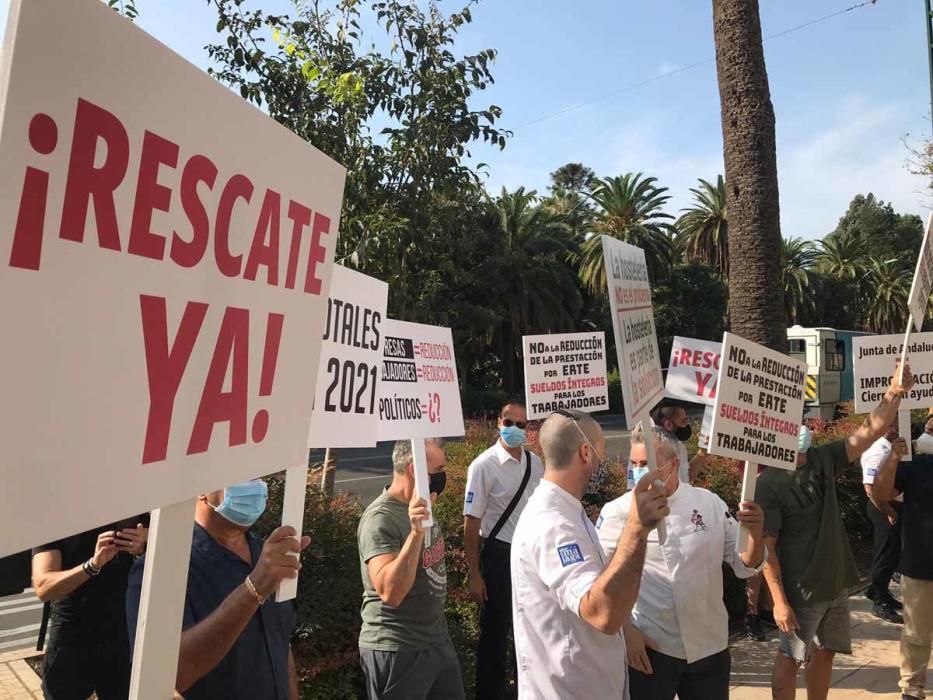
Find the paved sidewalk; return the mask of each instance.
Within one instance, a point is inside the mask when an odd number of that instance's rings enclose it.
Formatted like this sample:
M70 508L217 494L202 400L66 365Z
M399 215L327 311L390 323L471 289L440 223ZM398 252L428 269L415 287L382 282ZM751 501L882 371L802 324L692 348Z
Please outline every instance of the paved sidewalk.
M30 650L6 653L0 656L0 700L42 700L42 694L39 677L23 659L36 655L36 651Z
M857 700L871 698L877 700L900 700L901 694L898 688L899 644L901 626L884 622L871 615L871 603L861 595L851 597L853 653L851 657L837 654L829 700ZM770 676L778 644L777 633L773 631L766 642L754 642L743 639L732 646L732 671L730 700L770 700ZM798 698L805 698L805 683L802 672L798 677ZM933 689L933 673L929 673L927 683L927 689ZM892 592L899 596L897 588L892 586Z

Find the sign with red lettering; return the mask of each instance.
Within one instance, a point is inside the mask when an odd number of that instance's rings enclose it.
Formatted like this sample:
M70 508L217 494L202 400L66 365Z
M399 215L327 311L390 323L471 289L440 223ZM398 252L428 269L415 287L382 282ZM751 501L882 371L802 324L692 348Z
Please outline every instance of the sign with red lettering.
M798 432L803 418L805 382L808 364L730 333L725 333L722 345L722 355L708 449L709 453L761 465L795 470L797 465Z
M383 353L379 405L379 440L461 436L465 434L451 329L388 319L384 324Z
M665 392L669 397L711 406L715 403L717 380L720 366L721 350L721 343L674 336L666 381Z
M345 173L343 168L96 0L12 0L0 72L0 315L4 320L4 361L0 364L3 508L0 512L0 556L304 461Z
M633 428L663 396L664 388L655 328L648 273L643 250L603 234L602 240L608 290L620 372L625 414L628 427Z
M386 317L388 285L384 282L335 264L328 303L309 439L309 447L375 447L379 422L377 404L382 354L382 339Z
M591 333L587 332L528 336L523 336L523 350L527 417L532 420L546 417L559 409L574 409L586 412L595 412L608 410L608 384L606 372L605 332Z

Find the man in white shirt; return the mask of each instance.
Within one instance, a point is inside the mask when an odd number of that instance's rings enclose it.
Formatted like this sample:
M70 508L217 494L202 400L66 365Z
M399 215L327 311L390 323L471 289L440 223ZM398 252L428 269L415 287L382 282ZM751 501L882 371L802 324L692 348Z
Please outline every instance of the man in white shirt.
M464 545L469 571L468 577L470 596L481 608L479 637L476 662L476 691L479 698L498 698L506 695L506 671L510 654L508 639L512 624L512 607L510 561L510 547L515 526L530 496L543 476L544 468L539 457L522 447L525 441L526 409L521 400L511 400L502 407L498 421L499 436L495 443L475 459L468 469L464 508Z
M697 474L706 462L706 452L699 448L693 458L689 459L685 443L692 436L692 428L685 409L663 401L651 411L651 417L655 424L676 438L676 445L679 461L679 478L681 482L692 483L696 480Z
M641 700L673 700L675 694L684 700L727 700L731 665L728 647L728 614L722 599L722 562L728 563L739 578L749 578L759 572L764 566L763 511L755 502L743 502L734 519L723 501L712 492L679 482L675 437L663 433L656 445L660 476L663 481L671 514L666 519L667 536L664 545L659 544L656 531L649 534L641 585L631 619L624 626L632 697ZM613 556L620 533L632 508L632 491L604 506L597 522L600 542L607 556ZM648 467L645 437L638 429L632 435L630 461L640 484ZM736 552L740 522L749 528L749 542L744 553Z
M874 492L874 483L876 475L891 452L893 441L899 437L896 423L892 423L884 436L875 441L861 457L864 488L868 497L866 511L873 528L873 556L871 574L871 583L864 595L874 602L872 614L880 619L897 624L903 624L903 619L898 611L903 607L901 602L894 598L889 589L891 578L898 567L901 548L901 528L899 520L899 507L903 497L899 496L900 501L885 502L877 498Z
M515 531L511 551L513 605L519 700L588 700L608 698L628 700L625 645L621 630L637 598L648 532L669 513L663 489L654 483L657 472L650 474L635 490L635 502L611 559L604 556L596 532L580 501L589 479L606 459L606 444L601 428L591 417L578 411L562 410L550 416L541 427L540 440L546 467L544 476L525 509Z
M927 418L923 428L923 433L916 439L916 454L933 454L933 409L931 409L931 415Z

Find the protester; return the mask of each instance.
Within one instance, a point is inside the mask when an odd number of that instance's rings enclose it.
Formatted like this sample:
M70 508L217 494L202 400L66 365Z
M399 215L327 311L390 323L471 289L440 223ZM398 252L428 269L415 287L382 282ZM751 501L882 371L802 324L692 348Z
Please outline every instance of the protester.
M901 584L904 603L904 623L900 646L901 663L899 684L904 698L923 698L933 639L933 531L933 455L919 455L909 462L900 462L900 457L906 454L907 446L903 440L896 440L891 453L881 466L875 479L874 486L878 499L890 500L898 494L905 496L901 511L902 531L902 548L900 563L902 575Z
M899 520L900 501L894 500L889 502L878 498L874 492L873 484L878 470L891 453L893 443L898 437L897 423L888 427L886 434L877 440L861 457L864 487L867 495L866 511L874 531L871 583L865 594L873 603L873 615L888 622L899 624L904 622L898 611L903 605L891 595L889 588L891 579L898 566L901 543L901 524Z
M706 461L706 451L699 448L693 458L689 458L685 443L692 435L692 429L685 409L663 401L652 410L650 415L655 425L674 435L678 441L677 446L679 461L679 480L684 483L693 483L696 479L698 472L704 465Z
M416 495L411 440L396 442L392 455L394 471L392 483L365 511L358 526L359 557L363 584L362 627L359 639L360 655L369 700L444 700L465 698L460 665L449 634L445 617L446 583L445 543L442 531L436 521L429 531L421 526L428 513L427 503ZM426 447L432 501L443 491L446 481L446 458L442 440L428 440Z
M640 588L631 619L624 624L631 697L641 700L673 700L675 695L685 700L724 700L728 697L731 663L728 645L728 613L722 599L723 582L722 565L725 561L741 579L754 576L761 570L766 554L762 535L763 513L755 502L742 502L734 519L724 501L712 492L678 481L679 459L675 436L659 431L655 440L659 477L663 482L670 513L666 519L667 539L662 546L655 531L649 534ZM608 558L612 557L632 507L633 491L604 505L597 523L600 542ZM649 471L645 434L638 428L632 434L629 460L637 482ZM748 545L741 554L736 551L740 522L749 529Z
M859 578L840 514L835 487L835 480L882 435L896 418L902 396L914 385L909 367L905 367L902 383L895 377L880 403L865 420L861 427L846 438L818 446L811 446L811 435L805 426L800 427L798 467L795 471L770 468L758 479L756 498L765 514L765 541L769 551L778 553L767 560L764 573L774 604L775 621L780 631L780 645L772 676L772 694L775 700L794 698L797 670L806 662L806 681L809 698L825 698L828 691L835 653L851 654L848 589L858 584Z
M746 638L752 641L763 641L767 638L762 627L762 623L760 607L760 598L762 582L762 574L758 573L745 580L746 611L745 616L745 625L744 634Z
M601 428L589 415L576 411L559 411L549 417L541 427L540 438L546 473L522 514L513 537L511 555L513 609L520 700L544 698L579 699L628 698L625 644L621 631L637 598L648 534L668 513L667 500L663 489L654 484L659 472L649 473L635 488L634 503L611 560L604 557L597 534L580 501L590 477L606 459L606 444Z
M134 557L144 553L147 535L148 516L140 516L59 540L33 550L32 575L36 595L51 606L45 655L43 659L42 688L46 700L69 700L89 697L95 691L99 700L127 700L130 681L130 649L127 637L124 605L128 578Z
M931 414L923 425L923 433L916 438L916 450L917 454L933 454L933 416Z
M476 691L478 697L499 698L506 696L506 672L510 649L508 644L512 623L510 552L512 537L520 515L544 473L544 468L539 457L522 447L525 442L526 408L521 401L511 400L502 407L498 421L499 436L496 442L473 461L468 469L464 507L464 548L469 571L469 590L471 598L480 608L480 630L476 659Z
M199 496L196 505L175 690L187 700L298 700L297 676L289 641L296 622L293 602L275 602L274 594L282 580L296 577L300 566L297 554L311 542L307 535L299 540L294 527L279 527L263 542L250 528L266 509L267 487L263 480L252 480ZM131 646L135 637L145 559L140 557L132 569L126 603Z

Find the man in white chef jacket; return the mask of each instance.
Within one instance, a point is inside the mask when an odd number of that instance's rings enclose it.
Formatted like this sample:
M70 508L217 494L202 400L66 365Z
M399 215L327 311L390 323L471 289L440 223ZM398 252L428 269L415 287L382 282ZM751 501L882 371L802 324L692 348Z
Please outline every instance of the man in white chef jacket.
M562 410L550 416L542 426L539 439L544 454L545 474L521 515L512 540L511 559L514 632L518 670L519 700L628 699L625 645L621 630L637 598L648 533L668 512L666 495L650 475L634 491L635 506L622 529L612 557L605 557L596 532L580 501L590 477L606 458L606 444L601 428L591 417L578 411Z
M739 578L751 578L763 568L766 552L762 533L764 514L755 502L743 502L734 518L725 503L713 493L678 480L679 459L673 435L662 435L656 441L658 471L663 482L671 514L666 519L667 536L664 545L659 544L656 532L649 533L641 586L631 618L624 626L632 698L639 700L673 700L675 695L688 700L724 700L728 699L731 662L728 649L728 615L722 600L722 561L728 563ZM605 505L597 522L598 536L607 556L613 556L619 535L631 511L631 492ZM648 467L643 433L637 429L632 436L630 463L640 484ZM740 522L748 527L750 535L747 550L740 555L735 551Z

